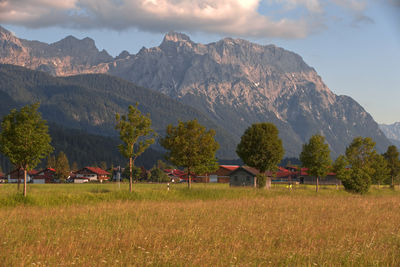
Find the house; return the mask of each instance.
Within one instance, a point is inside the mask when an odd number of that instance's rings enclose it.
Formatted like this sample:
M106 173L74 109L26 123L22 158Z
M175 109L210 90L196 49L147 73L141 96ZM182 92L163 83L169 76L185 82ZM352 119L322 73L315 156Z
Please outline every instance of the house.
M18 168L8 173L7 176L8 183L18 183L18 179L22 184L24 180L24 169L22 168ZM34 176L39 171L33 170L27 172L27 181L28 183L32 181L32 176Z
M316 185L316 177L314 176L310 176L308 173L308 169L306 168L291 167L287 167L288 169L291 168L294 174L294 177L298 180L300 184L303 184ZM320 177L319 182L320 185L342 185L341 181L337 178L336 173L333 172L329 172L326 177Z
M76 172L75 173L74 183L81 183L91 181L98 181L102 182L104 180L108 180L109 178L110 173L98 167L85 167L80 170Z
M242 166L237 168L229 174L229 182L230 186L250 186L255 187L256 185L256 181L255 176L260 173L259 171L254 168L246 166Z
M230 173L231 173L240 167L237 165L220 165L218 170L215 172L209 174L209 178L210 180L209 182L228 183L229 183L230 179Z
M32 182L35 184L56 183L60 182L56 175L56 170L53 168L47 168L38 172L34 175L32 177Z

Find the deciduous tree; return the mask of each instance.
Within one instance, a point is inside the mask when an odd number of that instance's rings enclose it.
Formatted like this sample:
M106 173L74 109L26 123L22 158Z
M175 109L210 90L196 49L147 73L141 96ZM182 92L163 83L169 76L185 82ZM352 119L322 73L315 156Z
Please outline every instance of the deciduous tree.
M335 163L334 168L337 173L338 177L347 191L358 193L367 193L372 182L372 178L375 173L374 165L378 155L375 149L375 142L370 138L356 137L346 149L345 156L340 156Z
M389 170L387 162L383 155L377 154L375 159L373 163L372 164L373 173L371 179L372 177L372 182L378 184L378 188L380 188L380 185L384 183L390 176L390 170Z
M68 159L66 155L63 151L60 151L56 158L56 164L54 167L56 171L56 174L60 182L65 182L66 180L69 176L70 172L70 168Z
M138 108L138 103L134 106L130 105L128 114L124 115L116 114L116 119L117 123L115 128L119 131L120 138L122 142L118 147L121 154L125 157L129 159L129 170L130 174L129 191L132 192L132 170L135 161L150 145L154 143L155 134L151 127L151 121L150 117L142 114Z
M391 187L394 188L394 180L400 173L400 164L399 153L396 146L392 145L390 146L389 146L387 150L383 155L387 162L390 176L391 178Z
M325 143L325 138L320 135L315 135L310 138L309 142L303 145L302 151L300 155L300 160L304 167L308 168L308 174L316 177L316 192L318 192L319 182L319 178L325 177L328 174L332 161L330 157L330 152L329 145Z
M185 122L179 121L177 126L168 125L166 132L166 136L160 140L161 145L167 150L166 158L175 165L187 168L188 182L188 188L191 188L191 172L201 173L212 172L218 168L217 161L215 157L215 154L219 147L219 144L214 140L215 130L206 130L206 128L198 123L197 120L192 120Z
M23 195L26 196L26 182L27 171L36 167L39 162L53 151L53 147L50 145L51 139L48 133L48 127L46 121L42 119L41 115L38 111L39 103L25 106L18 111L14 109L7 115L3 119L1 124L0 143L0 149L3 154L7 156L16 167L24 169L24 186Z
M241 138L241 140L237 147L236 152L238 155L246 165L256 168L260 173L264 175L266 171L270 171L274 172L277 168L277 164L281 161L284 154L284 151L281 140L278 136L279 132L275 125L271 123L256 123L247 128ZM268 177L267 187L270 188L271 181Z

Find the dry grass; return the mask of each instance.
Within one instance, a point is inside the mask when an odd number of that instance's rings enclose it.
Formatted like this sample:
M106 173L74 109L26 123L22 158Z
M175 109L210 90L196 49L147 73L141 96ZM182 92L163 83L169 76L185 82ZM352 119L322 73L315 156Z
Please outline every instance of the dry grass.
M324 193L317 195L298 191L272 195L252 195L243 188L243 197L208 200L156 201L157 200L98 202L87 205L29 206L3 207L0 211L0 265L7 266L45 265L112 266L257 266L275 265L304 266L320 265L329 266L400 266L400 199L397 194L356 196L345 193L336 194Z

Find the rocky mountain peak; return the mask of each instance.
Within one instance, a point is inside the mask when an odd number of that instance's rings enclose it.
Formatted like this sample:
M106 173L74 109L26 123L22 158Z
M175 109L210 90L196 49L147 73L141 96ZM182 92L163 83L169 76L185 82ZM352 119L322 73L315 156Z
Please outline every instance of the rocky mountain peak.
M190 37L185 34L172 31L170 31L164 36L163 43L166 42L187 42L192 43Z

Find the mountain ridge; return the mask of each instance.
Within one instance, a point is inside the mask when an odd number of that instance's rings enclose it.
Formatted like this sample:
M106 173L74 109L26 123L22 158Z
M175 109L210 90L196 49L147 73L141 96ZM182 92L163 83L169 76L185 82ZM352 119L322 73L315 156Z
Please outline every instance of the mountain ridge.
M136 84L162 93L182 103L198 110L234 137L234 143L238 143L240 136L249 125L256 122L271 121L277 125L285 145L286 156L298 156L303 143L313 134L321 134L325 136L332 150L333 158L342 153L354 137L367 135L375 140L379 151L384 151L390 142L379 129L377 124L370 115L351 97L335 95L324 83L314 68L307 65L300 55L276 46L255 44L245 40L229 38L207 44L195 43L185 34L174 32L168 32L158 47L142 48L136 55L124 51L118 56L112 59L108 57L96 66L96 58L101 58L97 49L86 60L86 65L74 58L74 53L66 51L66 59L61 68L48 65L27 67L40 69L56 75L70 75L76 73L107 73L130 81ZM2 47L12 47L11 42ZM21 55L15 52L14 57ZM65 69L64 73L59 72ZM12 52L8 58L12 57Z

